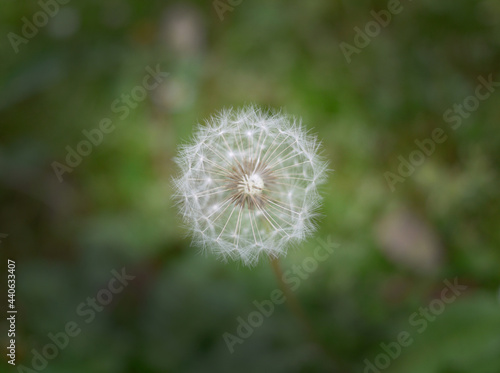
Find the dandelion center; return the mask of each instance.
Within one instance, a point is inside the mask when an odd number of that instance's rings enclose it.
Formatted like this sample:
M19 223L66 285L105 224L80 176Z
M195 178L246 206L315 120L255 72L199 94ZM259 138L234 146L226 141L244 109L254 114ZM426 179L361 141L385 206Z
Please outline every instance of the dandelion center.
M230 200L236 205L242 207L247 206L250 210L257 209L264 207L267 201L267 197L264 192L264 186L272 187L273 178L271 170L267 168L266 164L262 162L258 162L252 159L246 159L238 162L230 169L225 184L230 194Z
M242 180L239 185L239 191L248 195L252 196L261 194L264 187L264 183L261 177L257 174L249 175L244 175Z

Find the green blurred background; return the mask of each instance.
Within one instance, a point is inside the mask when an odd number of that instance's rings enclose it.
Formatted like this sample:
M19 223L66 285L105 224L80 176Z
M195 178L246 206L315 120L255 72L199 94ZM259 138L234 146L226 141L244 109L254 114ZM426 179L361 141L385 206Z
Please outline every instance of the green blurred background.
M15 53L8 36L11 31L22 36L23 17L30 21L41 8L37 2L4 1L1 12L0 135L0 233L8 234L1 243L2 304L6 304L7 258L16 260L17 362L31 368L34 348L40 352L50 341L48 333L60 333L68 322L77 321L82 331L45 367L44 372L334 372L328 359L311 342L289 308L284 303L231 354L222 337L225 332L236 334L239 316L245 319L256 308L251 302L265 300L278 285L268 262L263 260L253 269L236 262L223 263L191 246L171 200L176 146L189 138L196 124L223 108L253 103L297 115L321 138L333 171L323 191L325 196L318 234L281 260L285 271L313 254L317 237L338 243L338 248L295 291L324 347L342 359L342 372L363 372L384 351L380 344L396 341L401 331L408 331L415 341L381 371L427 373L500 373L500 237L499 224L500 92L494 92L455 130L442 118L445 112L475 92L479 76L500 78L500 3L495 0L401 1L402 11L348 63L341 50L342 41L354 45L355 27L363 28L373 17L370 11L387 9L386 1L185 1L69 1ZM401 155L406 161L419 140L427 139L438 126L448 138L392 192L383 173L397 173ZM59 182L52 162L64 163L68 146L74 149L85 137L81 131L96 129L103 118L110 118L115 128ZM77 306L107 286L114 270L124 269L136 278L87 324L76 312ZM446 280L455 280L468 288L420 333L409 322L410 316L439 296ZM111 106L142 83L146 67L157 68L170 74L122 119ZM6 363L7 327L5 314L1 316L2 372L19 371Z

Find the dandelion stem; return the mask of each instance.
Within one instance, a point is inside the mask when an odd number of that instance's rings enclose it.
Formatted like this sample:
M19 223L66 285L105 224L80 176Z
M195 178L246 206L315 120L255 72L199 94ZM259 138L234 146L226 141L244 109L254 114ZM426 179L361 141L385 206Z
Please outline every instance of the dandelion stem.
M330 351L325 346L318 337L309 319L297 299L295 295L288 285L284 281L284 275L277 257L269 256L272 268L280 287L286 298L287 304L292 312L302 325L310 340L329 360L332 365L336 368L334 372L340 372L345 373L350 371L350 369L346 368L336 356Z

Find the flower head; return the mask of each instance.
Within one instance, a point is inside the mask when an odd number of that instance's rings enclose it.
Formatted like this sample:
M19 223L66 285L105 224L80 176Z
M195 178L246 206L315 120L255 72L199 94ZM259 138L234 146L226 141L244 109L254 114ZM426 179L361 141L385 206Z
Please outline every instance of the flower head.
M225 258L241 259L245 264L254 264L262 253L275 257L286 252L290 244L298 243L315 230L314 219L321 200L316 187L326 179L327 163L319 156L320 142L304 130L299 120L280 113L265 113L253 105L238 111L225 110L208 120L205 126L200 125L191 143L181 147L176 161L182 173L174 179L177 200L182 216L193 234L194 243L211 250Z

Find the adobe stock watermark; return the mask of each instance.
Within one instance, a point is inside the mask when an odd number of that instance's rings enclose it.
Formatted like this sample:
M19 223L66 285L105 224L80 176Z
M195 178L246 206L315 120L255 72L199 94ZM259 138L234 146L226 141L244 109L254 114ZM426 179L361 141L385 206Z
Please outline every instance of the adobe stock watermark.
M235 7L240 5L243 1L244 0L214 0L212 3L213 7L217 14L220 21L224 21L224 15L227 11L232 12L235 8Z
M255 330L263 324L265 319L271 317L275 310L275 305L280 305L286 301L286 296L282 290L278 288L271 291L268 298L260 301L256 300L252 302L256 309L251 312L244 318L240 316L236 318L238 325L234 334L226 331L222 336L230 353L233 353L236 345L241 344L251 336ZM293 265L291 269L284 271L282 279L285 284L289 285L292 292L296 291L301 285L303 281L309 278L311 274L319 267L319 263L324 262L340 245L331 241L329 236L326 242L319 238L317 240L319 244L315 249L313 255L304 259L300 265Z
M40 351L35 348L31 350L31 367L27 367L23 365L19 365L16 370L20 373L34 373L42 371L48 366L49 362L53 360L58 356L60 352L68 347L72 338L77 337L82 331L81 325L90 323L96 318L96 314L102 312L113 300L116 295L122 292L135 277L126 273L125 268L121 268L121 272L114 270L111 271L112 277L109 281L106 287L101 289L97 292L95 297L87 297L85 301L77 305L75 309L76 316L80 317L75 321L68 321L65 325L62 331L54 333L48 333L47 337L50 341L43 346Z
M404 347L408 347L415 341L411 334L421 334L427 330L429 324L435 321L445 310L446 306L454 302L467 288L467 286L459 284L456 277L452 283L447 279L443 281L445 286L442 290L439 298L434 299L425 307L421 307L409 316L408 321L409 325L415 329L411 331L402 330L397 336L395 340L388 343L381 343L380 347L383 351L376 355L372 361L365 359L364 361L365 367L363 373L380 373L389 367L391 363L401 355Z
M372 40L380 34L381 30L390 24L394 16L401 13L404 8L400 0L389 0L386 8L379 11L373 10L369 12L373 19L367 22L363 28L363 29L357 26L353 29L355 33L352 44L345 42L340 43L340 48L348 64L352 62L351 56L354 54L358 54L371 43ZM411 2L413 0L406 0Z
M405 159L401 154L397 158L399 162L396 173L388 171L384 172L384 177L391 191L394 192L396 184L404 182L407 178L411 177L418 168L423 165L426 159L434 154L438 144L444 143L448 138L448 136L443 128L437 127L431 132L431 136L423 139L416 139L414 142L417 149L412 150ZM485 101L495 92L496 88L500 87L500 82L492 80L494 75L490 74L487 78L480 76L477 79L479 83L474 90L474 95L469 95L460 103L455 104L444 112L443 117L444 122L450 124L451 130L456 130L461 127L465 119L469 118L479 107L481 101Z
M21 26L20 35L14 32L8 32L7 37L15 53L18 54L20 45L26 44L38 34L39 30L47 25L50 19L54 17L59 13L61 6L68 4L71 0L39 0L37 3L40 9L32 15L31 19L24 17L21 18L23 25Z
M62 182L64 173L71 173L77 166L81 164L82 159L90 155L95 147L101 144L105 135L114 131L116 127L113 121L110 117L104 117L95 128L88 130L83 130L82 134L84 138L73 147L69 145L65 147L66 152L65 163L56 161L51 163L52 168L59 181ZM118 116L118 120L123 121L128 117L131 111L137 107L139 103L145 100L149 92L157 88L170 74L160 70L159 63L154 70L149 65L145 69L147 73L143 78L141 84L134 87L127 93L122 94L119 98L115 99L110 105L110 111Z

